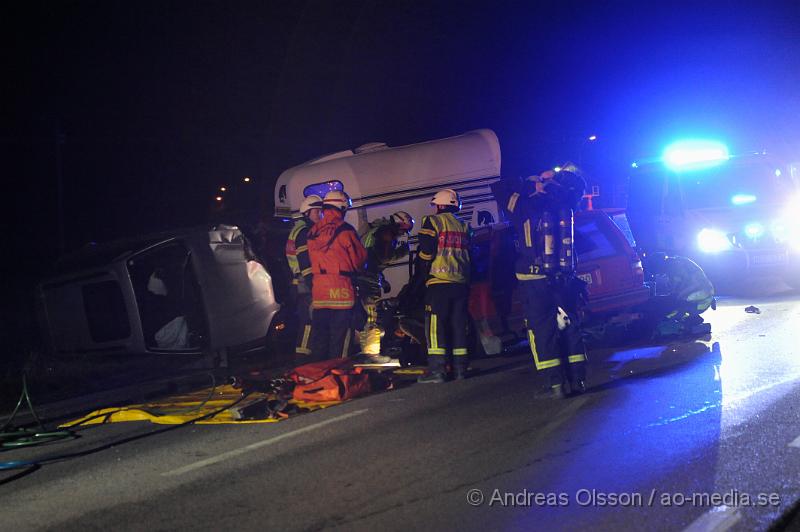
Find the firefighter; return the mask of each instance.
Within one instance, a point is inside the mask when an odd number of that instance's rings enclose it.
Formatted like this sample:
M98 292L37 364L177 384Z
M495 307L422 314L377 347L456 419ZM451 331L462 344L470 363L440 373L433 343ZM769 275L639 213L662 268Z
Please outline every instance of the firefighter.
M461 209L461 200L453 189L444 189L437 192L430 202L436 209L436 214L424 218L419 234L418 258L416 272L412 283L425 283L425 323L428 363L428 371L417 380L423 383L443 383L446 379L447 355L450 350L455 380L466 379L468 363L468 300L470 263L469 246L469 227L453 215Z
M528 179L503 199L504 208L517 233L517 256L515 272L526 301L526 325L529 344L536 369L547 376L553 396L561 398L585 392L586 350L581 338L577 312L577 307L583 284L575 275L575 259L572 239L574 230L573 211L583 195L586 184L573 165L558 172L550 171Z
M646 257L646 267L649 273L666 282L670 294L662 304L664 309L662 321L656 325L656 334L666 336L685 333L694 334L706 334L710 332L710 326L700 315L709 308L716 308L714 287L701 267L689 258L681 256L668 256L663 253L656 253L651 257Z
M362 237L362 242L367 252L367 257L366 273L362 284L367 287L363 299L364 307L367 314L367 326L375 326L377 319L375 302L380 298L381 292L390 292L391 288L387 281L383 279L382 272L390 262L400 259L408 255L409 251L407 242L399 242L402 237L407 237L414 226L414 219L410 214L404 211L399 211L386 218L382 218L370 224L370 228Z
M312 294L312 310L311 352L315 360L348 356L352 332L353 310L356 294L354 283L355 276L362 272L366 261L367 254L354 228L343 220L345 213L352 203L348 195L342 191L332 190L324 196L322 208L322 219L309 230L308 247L313 277Z
M312 270L308 252L307 237L310 227L320 220L323 199L317 195L310 195L303 200L300 206L299 214L289 234L285 248L286 259L293 274L291 292L297 320L298 332L295 353L299 355L310 355L311 311Z

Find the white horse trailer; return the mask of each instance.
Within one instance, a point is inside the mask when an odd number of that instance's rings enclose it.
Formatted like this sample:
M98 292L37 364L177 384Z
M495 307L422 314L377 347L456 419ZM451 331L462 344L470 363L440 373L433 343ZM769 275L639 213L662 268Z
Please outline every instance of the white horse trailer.
M403 146L392 147L376 142L365 144L353 150L346 150L320 157L284 171L277 180L275 191L275 216L286 218L297 215L302 198L315 193L322 195L329 190L340 189L348 193L353 201L353 206L345 218L362 234L366 232L370 222L402 210L411 214L417 221L409 243L414 244L422 217L433 212L429 202L436 191L443 188L453 188L461 196L463 207L458 216L475 228L499 221L498 210L490 185L499 179L501 162L499 142L494 132L488 129L479 129L456 136ZM409 258L391 264L384 273L392 288L390 295L395 295L407 281Z

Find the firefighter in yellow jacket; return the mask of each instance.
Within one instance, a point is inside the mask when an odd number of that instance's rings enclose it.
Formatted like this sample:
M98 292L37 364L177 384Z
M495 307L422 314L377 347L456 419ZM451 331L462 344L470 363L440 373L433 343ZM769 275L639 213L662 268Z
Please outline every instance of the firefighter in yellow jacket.
M317 195L310 195L302 201L299 211L299 215L290 231L285 248L286 259L293 274L291 292L297 320L298 332L295 351L298 355L310 355L312 271L308 250L307 239L308 232L312 225L321 220L322 198Z
M454 378L458 380L465 378L468 365L468 302L470 265L469 244L469 227L453 215L461 209L461 200L453 189L445 189L436 193L430 202L436 209L436 214L424 218L419 234L418 258L414 281L425 279L425 318L428 361L428 372L417 380L424 383L443 383L446 379L447 355L452 355Z

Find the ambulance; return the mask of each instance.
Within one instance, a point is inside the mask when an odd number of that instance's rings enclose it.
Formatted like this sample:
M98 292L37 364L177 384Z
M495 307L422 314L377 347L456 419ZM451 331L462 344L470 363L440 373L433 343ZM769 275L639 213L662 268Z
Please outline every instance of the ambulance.
M644 253L657 252L686 256L698 263L720 291L736 292L756 278L779 278L795 288L800 288L800 225L797 214L800 203L800 172L796 164L785 164L765 150L747 151L733 151L723 142L712 139L680 139L669 145L659 158L634 163L629 182L629 213Z

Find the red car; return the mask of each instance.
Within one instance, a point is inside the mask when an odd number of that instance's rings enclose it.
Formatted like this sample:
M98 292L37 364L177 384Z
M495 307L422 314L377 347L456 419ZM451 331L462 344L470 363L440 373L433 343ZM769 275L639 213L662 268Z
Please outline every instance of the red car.
M635 243L624 209L584 210L575 214L575 246L577 258L577 274L587 285L587 297L583 316L588 325L593 321L613 321L625 323L641 316L641 307L651 299L651 289L645 282L642 264L635 250ZM523 330L523 306L514 275L514 242L513 229L507 224L502 223L478 229L474 237L472 252L474 269L470 297L470 312L480 337L482 350L490 354L499 352L500 344L521 337L517 333Z

